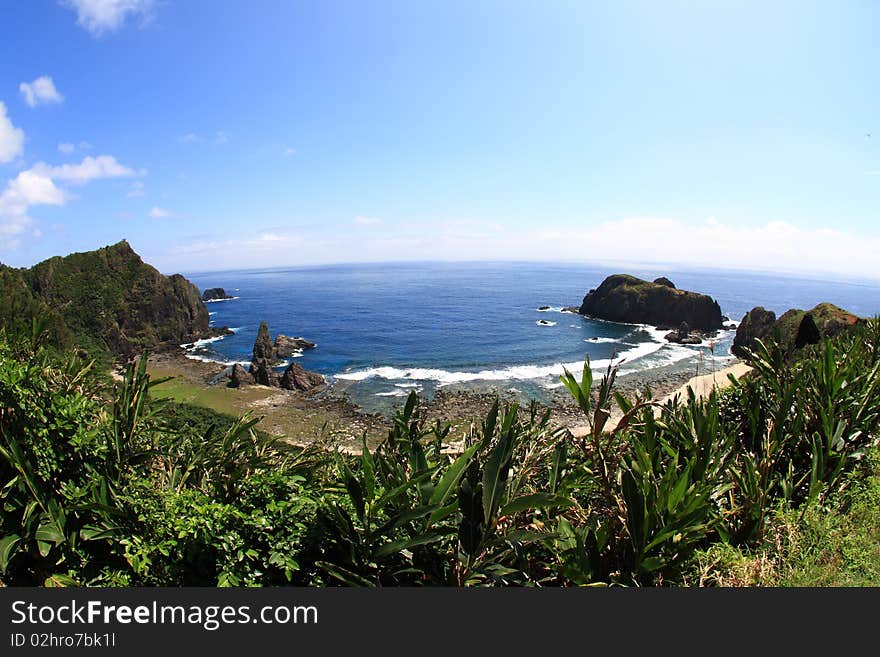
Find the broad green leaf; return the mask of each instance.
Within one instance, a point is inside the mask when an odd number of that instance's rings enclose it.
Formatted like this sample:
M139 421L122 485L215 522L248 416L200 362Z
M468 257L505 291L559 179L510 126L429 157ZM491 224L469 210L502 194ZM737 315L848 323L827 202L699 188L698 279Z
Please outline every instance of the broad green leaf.
M439 541L445 538L447 534L439 533L432 533L418 536L414 538L407 537L394 541L383 546L373 554L377 558L400 552L402 550Z
M499 516L507 516L524 510L551 507L555 508L569 506L572 504L571 500L564 496L546 493L534 493L521 496L509 502L498 511Z
M16 534L11 534L0 539L0 574L5 574L7 568L10 561L15 554L18 545L20 541L20 537Z
M491 523L503 492L503 489L507 479L512 439L511 433L507 431L503 435L490 454L484 466L483 479L483 496L482 496L484 516L487 523Z
M50 588L59 587L63 588L78 587L81 585L70 576L63 574L52 574L44 582L44 586Z
M430 499L430 504L436 504L443 505L456 489L459 480L477 449L478 445L473 445L468 448L451 464L447 467L445 472L435 487Z

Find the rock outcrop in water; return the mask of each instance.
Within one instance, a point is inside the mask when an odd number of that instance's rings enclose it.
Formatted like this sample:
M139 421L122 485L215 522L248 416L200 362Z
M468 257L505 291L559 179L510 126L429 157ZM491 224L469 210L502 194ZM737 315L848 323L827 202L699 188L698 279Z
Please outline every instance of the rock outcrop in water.
M761 307L754 308L744 317L738 328L731 351L735 355L741 358L748 358L748 350L753 349L758 339L765 340L776 336L777 332L781 346L789 354L806 346L818 343L821 339L835 336L864 321L855 315L830 303L820 303L811 310L791 309L777 319L772 311L768 311Z
M204 291L202 295L202 301L215 301L235 298L234 297L226 293L225 289L220 287L209 288Z
M318 345L297 335L293 338L280 334L275 338L274 345L274 351L277 358L287 358L300 353L305 350L313 349Z
M273 343L267 322L263 321L260 325L253 349L249 375L253 383L296 391L311 391L323 385L325 379L319 374L305 370L300 364L291 363L282 374L277 373L274 368L279 365L279 360L299 352L305 348L315 348L315 344L302 338L289 338L280 334ZM234 384L232 377L229 385L238 385L249 382L239 374L239 384ZM235 367L231 375L236 376Z
M667 341L678 344L691 345L698 345L702 343L702 338L699 334L695 334L691 332L690 328L686 322L682 322L679 328L669 333L664 336Z
M731 349L732 353L741 359L746 357L746 351L754 348L756 340L765 338L772 334L772 329L776 321L775 313L759 306L752 309L744 316L737 329Z
M590 290L579 309L580 314L614 322L636 323L670 327L679 326L685 321L691 330L702 331L714 331L722 327L722 315L718 303L708 295L677 289L664 283L651 282L628 275L618 274L607 277L597 289Z

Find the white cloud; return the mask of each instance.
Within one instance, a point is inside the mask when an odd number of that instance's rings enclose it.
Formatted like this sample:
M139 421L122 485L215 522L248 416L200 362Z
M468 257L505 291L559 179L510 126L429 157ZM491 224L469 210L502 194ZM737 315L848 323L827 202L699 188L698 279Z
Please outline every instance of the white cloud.
M362 216L356 216L353 221L359 225L375 225L381 223L381 219L377 218Z
M243 258L247 261L249 257L256 258L252 261L258 262L271 255L278 256L272 262L291 262L290 249L294 247L299 247L306 243L304 237L297 235L288 235L271 232L265 232L254 238L222 240L202 240L187 244L176 244L169 250L172 255L181 255L186 256L189 262L197 262L192 258L202 259L206 262L216 262L217 254L228 254L234 252L237 258Z
M652 217L631 217L577 230L558 230L548 229L527 234L523 240L513 240L503 235L499 237L499 247L514 257L587 260L596 259L720 268L732 268L799 273L842 273L878 278L875 255L880 252L880 236L863 235L827 228L804 228L787 222L773 221L758 225L726 222L713 217L701 222L690 222L674 218Z
M286 147L284 150L284 155L287 156L291 156L296 154L296 149L290 147Z
M288 242L292 239L288 236L282 235L275 233L264 233L254 240L250 240L248 243L254 244L255 243L271 243Z
M96 158L86 157L80 164L53 166L41 162L26 170L20 172L14 179L7 181L6 187L0 195L0 249L13 249L20 246L22 236L29 231L33 237L38 237L43 233L37 228L33 227L33 220L28 214L30 207L43 205L62 206L72 197L55 183L60 182L82 184L100 178L133 175L133 170L118 163L114 157L103 155Z
M23 205L62 205L66 199L64 192L55 185L54 181L39 172L29 169L19 173L16 178L10 181L2 197L8 203L3 203L0 208L8 207L10 203L19 203Z
M0 100L0 163L7 163L22 154L24 142L24 132L19 128L14 127L7 115L5 104Z
M64 154L71 154L77 150L89 150L94 147L88 141L81 141L77 144L66 142L58 143L58 151Z
M140 197L144 196L144 186L143 182L139 181L132 182L132 184L127 195L128 198Z
M0 195L0 249L14 249L21 245L21 236L29 230L36 234L40 231L31 228L33 221L27 214L29 207L33 205L64 205L66 198L64 192L57 187L50 178L32 170L27 170L19 173L17 177L7 183L6 189Z
M91 33L94 37L98 37L107 32L115 31L121 27L129 15L135 16L140 15L145 22L150 19L154 4L154 0L64 0L64 4L77 12L77 23Z
M58 91L51 77L47 76L41 76L29 83L22 82L18 87L26 103L31 107L42 104L59 103L63 102L64 98Z
M154 206L149 212L149 217L154 218L168 218L173 216L172 213L167 210L157 206Z
M292 237L280 231L263 233L257 238L234 241L207 241L176 247L163 257L168 263L186 256L187 267L215 267L217 254L234 251L241 266L281 266L294 263L313 264L347 261L442 260L510 260L602 262L625 268L633 263L721 269L741 269L799 273L830 273L878 279L875 254L880 253L880 234L857 233L776 221L751 224L718 216L696 221L667 217L642 216L617 219L576 228L540 216L532 222L534 229L520 229L490 221L451 220L411 221L394 225L394 234L384 235L381 230L367 240L361 232L324 229L302 230ZM308 249L291 249L307 243Z
M95 157L87 156L78 164L65 164L58 166L50 166L42 163L35 165L34 169L38 170L55 179L74 184L83 184L95 179L133 176L138 174L134 170L119 163L113 156L105 155L100 155Z
M228 135L223 131L217 131L213 136L209 135L201 135L197 133L188 133L178 136L178 142L183 143L211 143L219 145L228 143L229 139Z

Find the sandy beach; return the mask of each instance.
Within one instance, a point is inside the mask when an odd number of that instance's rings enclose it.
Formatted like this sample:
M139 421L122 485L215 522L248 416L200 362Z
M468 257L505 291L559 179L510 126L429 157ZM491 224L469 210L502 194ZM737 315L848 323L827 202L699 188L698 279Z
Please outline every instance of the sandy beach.
M688 388L692 389L698 398L706 397L716 388L724 388L731 385L729 375L739 378L751 370L752 368L744 362L738 361L729 366L722 369L717 372L691 378L688 382L676 390L664 396L661 401L664 403L678 395L685 397L688 393Z
M698 398L708 397L715 388L722 389L731 385L729 375L739 378L752 369L749 365L741 361L737 361L713 373L691 377L687 382L671 391L661 391L656 400L662 405L678 396L684 399L688 394L688 390L692 389ZM570 427L570 430L575 437L581 437L589 433L589 426L585 423L579 423ZM614 427L623 414L615 407L612 411L608 424L609 427ZM655 415L660 412L660 408L655 408Z

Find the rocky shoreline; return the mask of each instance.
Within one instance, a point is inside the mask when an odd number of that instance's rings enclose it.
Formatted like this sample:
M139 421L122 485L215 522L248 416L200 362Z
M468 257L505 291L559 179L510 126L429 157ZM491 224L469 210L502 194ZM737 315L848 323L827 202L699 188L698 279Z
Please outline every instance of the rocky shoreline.
M319 444L328 448L352 452L360 451L364 434L370 447L374 446L385 437L394 411L405 403L405 396L385 413L364 411L349 398L344 389L331 384L308 391L296 391L256 384L236 388L226 385L227 365L187 358L185 350L176 345L166 345L152 353L149 360L150 371L155 376L174 376L181 392L172 396L191 403L199 403L233 415L251 411L262 418L260 428L298 446ZM526 410L531 400L523 393L503 384L470 387L453 385L439 389L429 398L423 398L422 408L429 423L438 420L452 424L451 443L459 442L471 423L485 416L497 397L504 402L516 402ZM709 374L708 366L698 373L691 367L677 363L646 370L619 373L615 385L616 390L631 398L650 388L653 398L659 399L680 388L696 374ZM584 425L585 418L564 387L546 389L546 399L535 402L540 411L552 410L551 422L553 426L570 428Z

